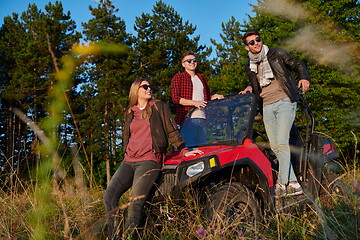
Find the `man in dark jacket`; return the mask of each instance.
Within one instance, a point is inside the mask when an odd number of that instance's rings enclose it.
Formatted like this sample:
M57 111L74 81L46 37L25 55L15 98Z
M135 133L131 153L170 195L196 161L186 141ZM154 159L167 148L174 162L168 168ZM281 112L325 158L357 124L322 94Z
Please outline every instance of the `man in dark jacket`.
M280 48L269 48L263 44L259 34L257 31L252 30L245 33L243 38L243 42L250 58L245 67L245 68L251 84L239 93L253 92L259 97L263 111L263 119L266 131L270 142L270 146L279 161L279 169L278 178L275 190L276 197L282 197L288 195L296 195L304 193L296 177L290 159L290 148L289 141L290 131L293 124L297 107L297 102L299 99L299 87L304 93L308 90L310 83L310 76L304 64L291 56L288 52ZM299 79L297 85L292 75L292 71L296 72Z

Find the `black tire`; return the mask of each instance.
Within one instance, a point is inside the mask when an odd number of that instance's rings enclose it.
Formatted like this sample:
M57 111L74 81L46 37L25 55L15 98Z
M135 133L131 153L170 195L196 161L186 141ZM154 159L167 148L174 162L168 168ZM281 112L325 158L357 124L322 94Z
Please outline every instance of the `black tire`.
M326 208L331 209L334 207L334 199L341 198L347 198L352 194L351 187L345 183L342 179L339 178L337 174L333 173L323 173L322 180L321 179L320 200L321 202Z
M215 187L212 192L207 198L206 206L204 212L205 218L213 224L219 223L224 225L232 230L235 235L237 232L243 234L253 232L251 233L257 232L259 226L258 226L262 219L262 215L260 210L259 203L253 192L248 189L248 188L237 182L233 182L217 187Z
M322 183L322 189L321 194L329 194L341 196L347 196L351 194L352 193L351 188L351 187L346 184L343 180L339 178L337 174L333 173L324 173L323 176L321 183Z

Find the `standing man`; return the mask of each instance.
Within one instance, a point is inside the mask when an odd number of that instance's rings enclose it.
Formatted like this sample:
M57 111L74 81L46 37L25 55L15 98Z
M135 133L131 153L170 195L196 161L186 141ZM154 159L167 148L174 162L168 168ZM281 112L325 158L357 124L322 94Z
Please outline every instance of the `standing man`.
M266 131L270 142L270 146L279 161L279 169L278 178L275 190L276 197L282 197L288 195L295 195L302 194L303 190L297 180L290 159L291 155L289 141L290 131L294 121L297 107L297 102L299 99L299 87L304 93L308 90L310 83L310 76L304 64L291 56L288 52L280 48L268 48L262 41L257 31L252 30L246 32L243 37L243 42L250 58L245 67L245 68L251 84L239 93L254 92L259 98L263 108L263 119ZM292 71L296 72L299 80L297 85L292 75Z
M225 96L217 94L211 95L209 88L205 79L201 74L197 73L196 74L197 60L194 53L190 51L186 51L181 58L181 63L185 70L184 72L176 74L172 79L171 84L171 90L172 100L176 105L176 111L175 122L182 127L180 131L187 146L192 146L199 145L205 142L204 138L206 135L204 127L205 125L205 115L201 108L205 108L208 101L215 99L221 99ZM183 126L183 125L187 112L193 107L199 108L192 115L191 121L187 121L187 126Z

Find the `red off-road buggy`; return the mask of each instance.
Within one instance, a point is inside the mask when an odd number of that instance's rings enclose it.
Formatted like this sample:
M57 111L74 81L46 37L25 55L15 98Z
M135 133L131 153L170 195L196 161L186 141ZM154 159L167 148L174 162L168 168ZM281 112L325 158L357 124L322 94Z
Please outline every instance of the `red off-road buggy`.
M190 189L203 205L205 218L212 220L217 217L224 219L256 223L261 220L263 215L296 204L302 204L319 195L323 182L326 181L327 191L341 190L341 185L338 181L328 180L323 171L324 167L333 165L333 159L338 156L330 139L321 137L314 133L315 125L315 119L309 107L303 99L298 103L298 116L291 132L292 162L298 179L304 190L305 194L300 196L283 198L280 205L275 201L274 192L274 187L277 177L277 161L266 142L266 136L262 129L262 121L256 121L257 116L257 101L256 96L250 93L243 95L233 95L221 100L210 101L205 109L206 125L206 140L204 144L191 146L202 150L205 154L192 157L185 157L175 152L166 157L159 182L151 202L162 213L171 218L171 211L167 203L169 199L180 204L186 204L185 194ZM254 129L257 124L261 129Z

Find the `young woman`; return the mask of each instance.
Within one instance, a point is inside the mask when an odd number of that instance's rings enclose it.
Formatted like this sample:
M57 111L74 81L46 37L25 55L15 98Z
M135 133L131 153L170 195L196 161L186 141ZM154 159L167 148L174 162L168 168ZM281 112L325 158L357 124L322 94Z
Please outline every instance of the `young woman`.
M160 172L163 157L168 147L168 140L186 156L198 154L203 154L200 150L188 151L175 123L172 118L170 111L165 103L153 99L152 94L152 88L147 79L140 79L133 82L130 89L129 98L129 106L125 114L125 123L123 131L123 146L125 150L124 158L122 163L113 176L108 186L104 195L104 201L106 209L108 213L107 221L109 232L109 239L116 239L117 232L114 223L114 219L120 197L130 188L132 188L130 203L124 229L131 234L139 225L142 213L143 206Z

